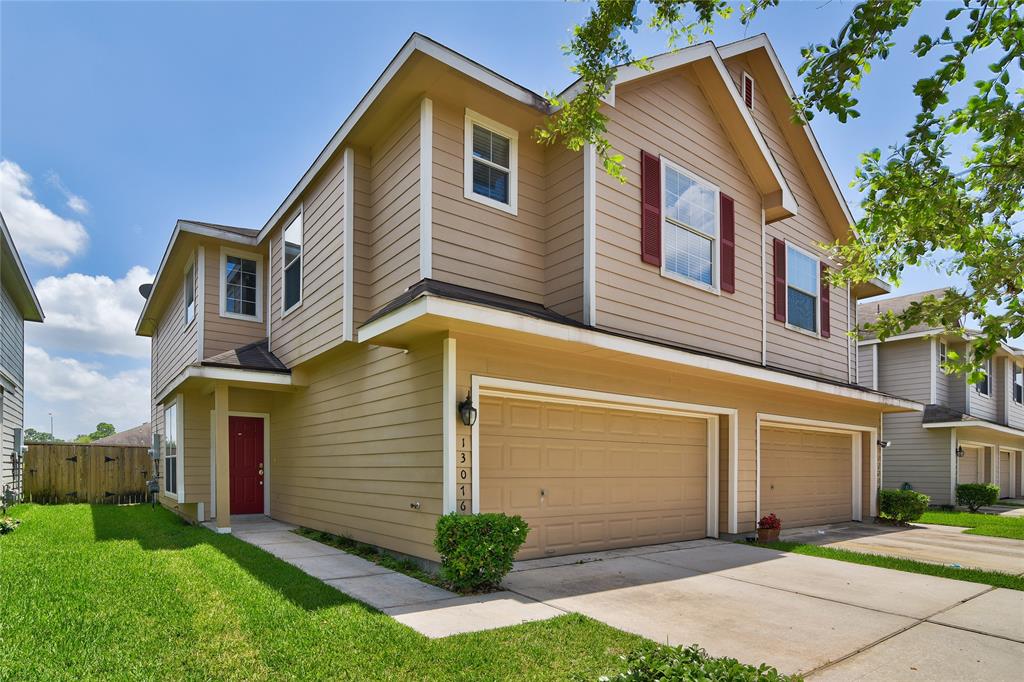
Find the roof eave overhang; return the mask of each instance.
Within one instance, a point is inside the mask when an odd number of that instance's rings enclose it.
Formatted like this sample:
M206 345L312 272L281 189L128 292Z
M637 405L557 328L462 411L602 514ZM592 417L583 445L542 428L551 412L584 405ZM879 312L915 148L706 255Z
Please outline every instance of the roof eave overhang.
M874 278L865 282L860 282L852 286L852 291L855 299L859 300L872 297L891 293L892 289L891 285L879 278Z
M928 429L955 428L972 428L987 429L992 431L1012 435L1024 439L1024 431L1012 427L996 424L982 420L957 420L953 421L922 423L923 428Z
M288 391L300 385L289 372L275 372L260 370L190 365L184 369L156 394L154 402L161 403L172 395L193 385L209 387L218 382L222 382L239 387L279 391Z
M27 321L43 322L45 316L30 279L24 266L2 214L0 214L0 229L7 253L17 273L16 284L12 297L18 307L23 319Z
M533 336L588 347L593 352L605 352L667 362L690 369L782 388L812 391L838 398L877 405L883 412L921 412L925 407L919 403L879 393L794 375L723 358L705 355L603 332L592 328L580 327L540 319L519 313L428 295L422 295L403 306L368 323L358 330L357 338L360 343L406 348L412 340L421 336L455 328L460 330Z

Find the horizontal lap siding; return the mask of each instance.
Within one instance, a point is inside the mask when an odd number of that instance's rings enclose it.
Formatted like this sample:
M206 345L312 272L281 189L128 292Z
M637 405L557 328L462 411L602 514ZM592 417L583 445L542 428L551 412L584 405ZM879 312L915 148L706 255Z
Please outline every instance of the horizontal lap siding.
M357 324L397 296L420 279L419 272L419 109L418 105L402 118L398 124L369 151L360 151L356 156L356 182L355 195L356 240L354 247L356 261L354 298Z
M789 121L778 121L755 83L752 115L795 198L798 208L796 216L768 224L765 231L766 251L765 285L768 311L774 310L773 262L772 239L781 238L819 256L825 255L817 245L835 240L781 127L794 125ZM851 378L851 340L847 333L856 318L850 311L850 297L847 289L832 287L830 294L830 338L817 338L788 328L769 315L767 325L767 363L771 366L784 368L845 382ZM728 68L738 88L746 62L741 57L729 61Z
M880 345L878 352L879 391L925 403L930 403L930 371L931 353L928 340L912 339L913 340L887 342Z
M933 504L949 504L951 471L950 453L951 447L950 433L948 429L926 429L922 426L920 413L890 414L884 416L883 439L891 441L891 445L883 451L883 488L898 488L907 481L914 489L930 496Z
M435 524L442 507L441 419L442 365L440 339L414 347L407 354L395 349L364 347L332 351L328 356L310 363L310 386L295 393L275 393L271 430L271 507L274 518L342 535L404 553L437 559L432 546ZM409 506L417 501L422 506L417 511Z
M339 153L317 176L301 197L303 221L302 244L301 303L284 315L282 311L283 293L283 233L294 217L294 212L285 217L271 234L270 280L271 284L270 313L272 321L271 350L290 368L342 342L343 338L344 262L344 214L346 198L344 159Z
M858 372L857 381L860 385L868 388L872 388L875 368L874 365L874 355L875 353L873 345L866 345L858 348L857 352Z
M994 378L990 378L990 391L991 395L985 395L977 391L974 386L970 387L969 405L970 405L969 413L974 416L991 421L997 421L997 402L998 394L997 390L998 382L994 382Z
M266 338L266 323L236 319L221 316L220 283L223 274L221 268L221 244L208 244L205 248L205 262L203 320L203 355L204 359ZM244 252L248 250L245 246L229 247ZM266 281L266 260L264 256L264 281ZM268 294L264 283L264 296Z
M583 155L579 152L573 152L560 145L553 145L546 150L545 166L546 206L546 222L547 228L544 263L544 305L558 313L582 321L583 312Z
M816 396L799 396L789 392L761 388L753 389L748 384L719 380L672 368L668 365L639 359L633 361L609 360L606 353L598 353L596 357L574 348L556 348L525 345L468 335L459 335L457 339L456 391L461 397L469 387L473 375L502 378L560 386L738 409L739 457L738 482L738 515L740 533L754 529L756 478L756 416L758 412L878 427L878 409L845 405ZM728 461L728 433L725 424L721 424L722 448L720 455L721 470L720 531L727 532L726 502ZM458 438L469 437L469 430L459 427Z
M685 68L669 75L644 79L640 85L617 90L615 108L607 107L608 137L614 152L624 154L625 185L600 170L597 174L597 322L602 327L655 339L697 347L751 361L761 360L761 307L760 198L695 80ZM736 256L736 292L719 296L662 276L658 267L640 262L640 151L663 155L677 164L717 185L735 201Z
M182 441L184 461L184 472L185 498L186 503L204 502L206 516L211 515L210 475L211 471L211 411L214 407L212 394L195 391L189 391L184 394L182 402L183 414L183 428Z
M171 298L158 322L151 339L151 401L153 433L163 434L163 408L157 405L155 400L165 387L189 365L196 364L199 360L198 337L198 320L193 320L186 328L184 316L184 269L181 269L182 276L172 277L169 284L175 287ZM176 286L173 279L177 279Z
M435 97L433 101L433 161L432 278L540 303L544 301L545 281L545 223L546 203L544 150L531 139L531 129L521 130L518 137L518 208L515 216L464 197L465 107ZM491 111L474 103L473 109L499 122L514 127L503 118L500 110Z
M0 294L0 364L7 375L15 381L14 387L6 387L0 396L2 428L0 435L0 488L5 483L10 483L12 474L11 469L10 454L14 448L14 428L23 428L24 406L24 320L5 287Z

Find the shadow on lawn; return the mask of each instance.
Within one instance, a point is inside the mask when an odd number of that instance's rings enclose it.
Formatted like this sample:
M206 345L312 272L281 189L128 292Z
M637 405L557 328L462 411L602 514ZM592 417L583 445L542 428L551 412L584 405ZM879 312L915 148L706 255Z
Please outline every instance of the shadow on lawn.
M175 551L208 545L268 587L276 591L295 605L309 611L347 604L356 605L369 611L373 609L316 579L265 551L229 535L218 535L204 528L188 524L171 512L159 506L154 509L149 505L118 506L110 505L90 505L95 540L99 542L110 541L134 541L145 551Z

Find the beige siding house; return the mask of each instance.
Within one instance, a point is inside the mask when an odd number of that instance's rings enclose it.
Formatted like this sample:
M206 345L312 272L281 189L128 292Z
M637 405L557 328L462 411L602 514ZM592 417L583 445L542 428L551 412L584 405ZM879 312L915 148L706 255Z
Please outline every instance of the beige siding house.
M578 153L536 143L532 133L552 112L545 98L420 35L413 35L264 226L248 230L179 220L136 329L153 343L153 425L162 440L161 502L185 516L229 531L233 514L264 514L431 561L438 515L492 511L521 514L532 527L522 558L751 531L760 515L774 511L790 526L868 519L876 514L881 464L876 442L883 413L920 412L921 404L857 385L857 348L847 338L855 299L887 290L876 284L835 292L824 277L832 265L818 244L849 237L850 216L810 130L789 123L789 83L764 35L720 48L709 42L653 59L653 72L622 69L605 106L613 148L625 158L626 184L607 178L589 146Z
M25 383L24 338L24 322L29 321L42 323L43 312L2 215L0 213L0 496L9 493L17 498L22 491L21 447L23 443Z
M968 338L920 326L880 343L876 337L859 341L860 369L859 381L863 385L925 404L923 413L885 414L883 421L884 439L892 442L884 454L883 486L895 488L907 484L931 497L933 505L954 504L957 483L993 483L1000 486L1000 497L1024 497L1024 483L1021 472L1024 461L1024 349L1002 346L987 367L986 381L971 385L963 375L946 374L941 365L951 351L963 356ZM859 324L870 322L887 309L898 311L929 294L942 297L943 289L861 303L858 312Z

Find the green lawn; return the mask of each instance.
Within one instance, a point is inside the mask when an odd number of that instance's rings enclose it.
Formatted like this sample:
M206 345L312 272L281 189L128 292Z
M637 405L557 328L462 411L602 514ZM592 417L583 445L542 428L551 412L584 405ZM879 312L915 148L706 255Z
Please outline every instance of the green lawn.
M945 565L859 552L843 549L786 541L777 541L758 545L776 550L898 570L966 581L1024 591L1024 577L1005 573L968 568L957 568Z
M268 679L388 679L463 680L595 678L622 670L620 656L644 641L579 615L439 640L428 639L266 553L234 538L183 524L167 510L146 506L124 507L77 505L51 506L22 505L11 511L24 522L18 530L0 538L0 679L78 680L85 679L263 680Z
M997 516L988 514L953 511L929 510L917 521L924 523L964 527L969 529L964 533L1024 540L1024 517Z

